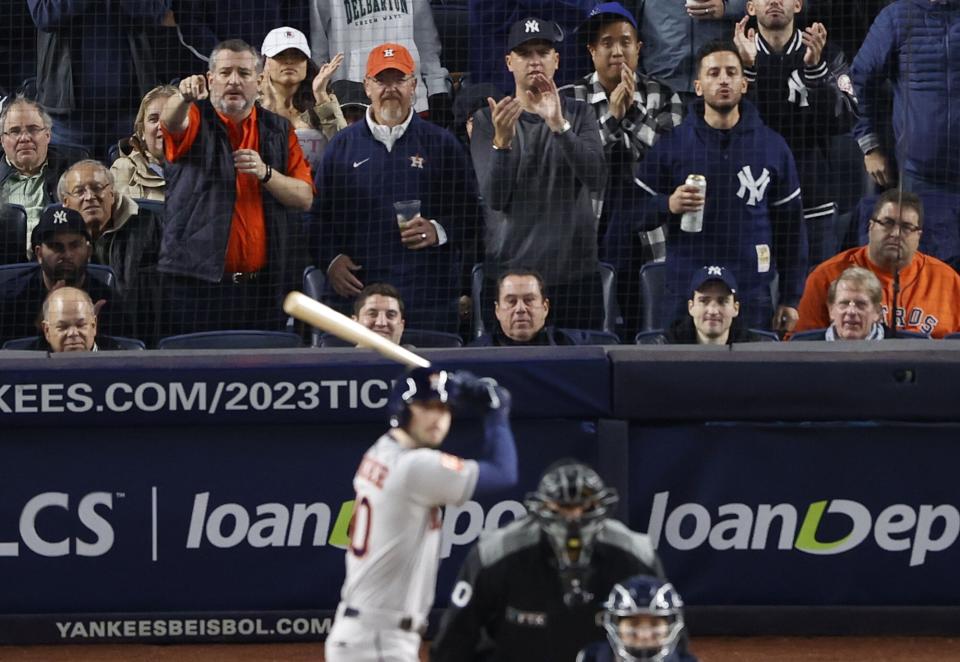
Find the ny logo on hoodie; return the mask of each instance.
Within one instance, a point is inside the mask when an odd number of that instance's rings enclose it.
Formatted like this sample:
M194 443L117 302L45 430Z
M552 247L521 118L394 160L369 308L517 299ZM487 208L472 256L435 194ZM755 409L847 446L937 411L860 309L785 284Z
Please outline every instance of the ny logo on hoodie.
M763 199L766 189L770 182L770 174L768 170L764 168L759 178L754 178L751 168L748 164L742 168L737 174L740 184L737 194L739 198L743 199L748 192L750 197L745 201L748 206L755 206Z

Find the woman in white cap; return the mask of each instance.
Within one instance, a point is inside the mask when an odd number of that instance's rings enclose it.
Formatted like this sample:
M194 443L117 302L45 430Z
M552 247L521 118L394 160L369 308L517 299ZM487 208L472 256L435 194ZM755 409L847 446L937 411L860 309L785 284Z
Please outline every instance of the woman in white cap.
M301 146L314 171L323 149L330 138L347 125L336 97L327 91L329 80L343 60L343 54L337 54L330 62L318 67L311 58L311 52L304 34L292 27L281 27L268 32L261 47L264 64L259 86L261 106L290 120L295 129ZM304 84L308 79L312 81L311 85Z

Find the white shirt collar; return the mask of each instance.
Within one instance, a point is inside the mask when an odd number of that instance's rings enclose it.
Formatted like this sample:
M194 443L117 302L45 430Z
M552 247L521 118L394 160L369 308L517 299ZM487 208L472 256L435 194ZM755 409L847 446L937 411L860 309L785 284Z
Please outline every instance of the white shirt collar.
M379 124L374 120L372 112L372 107L368 107L366 114L366 121L374 138L385 146L388 152L391 152L396 141L403 136L409 125L412 120L413 114L412 107L406 119L402 124L392 127Z

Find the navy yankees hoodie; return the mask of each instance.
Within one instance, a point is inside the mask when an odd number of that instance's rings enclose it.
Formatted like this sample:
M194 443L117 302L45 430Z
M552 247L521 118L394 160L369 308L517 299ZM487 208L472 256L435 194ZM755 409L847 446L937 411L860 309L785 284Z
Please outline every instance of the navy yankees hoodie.
M740 102L740 121L730 130L713 129L704 121L704 101L694 101L682 125L662 137L635 169L638 198L634 198L637 230L647 230L668 222L665 323L684 313L692 271L706 265L721 265L733 271L739 286L738 297L749 312L749 324L767 326L772 309L771 282L779 273L779 304L796 307L802 293L807 270L807 239L802 217L800 186L794 159L783 137L763 124L755 107L747 99ZM702 232L696 233L681 232L681 216L669 213L668 198L692 173L706 176L706 199Z

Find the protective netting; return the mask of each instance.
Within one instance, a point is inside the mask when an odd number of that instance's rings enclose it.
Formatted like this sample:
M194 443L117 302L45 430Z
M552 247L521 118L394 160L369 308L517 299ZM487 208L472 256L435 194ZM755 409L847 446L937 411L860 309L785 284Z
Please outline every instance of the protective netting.
M940 337L960 330L958 299L960 126L960 1L707 0L525 3L494 0L308 0L301 2L166 0L78 2L29 0L10 4L0 69L4 160L1 166L0 342L55 348L96 314L100 348L111 347L110 336L141 339L150 348L167 336L203 331L252 330L293 333L267 342L321 342L280 308L284 293L297 288L395 338L424 345L469 343L483 332L487 344L632 341L657 329L676 342L712 323L742 340L747 329L779 333L830 328L837 337L888 337L900 330ZM87 291L96 310L62 293L42 308L46 296L63 284ZM834 284L848 267L865 268Z

